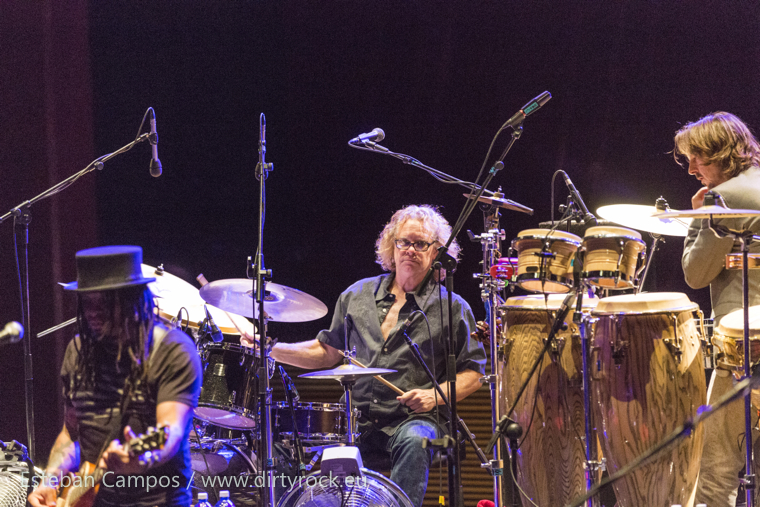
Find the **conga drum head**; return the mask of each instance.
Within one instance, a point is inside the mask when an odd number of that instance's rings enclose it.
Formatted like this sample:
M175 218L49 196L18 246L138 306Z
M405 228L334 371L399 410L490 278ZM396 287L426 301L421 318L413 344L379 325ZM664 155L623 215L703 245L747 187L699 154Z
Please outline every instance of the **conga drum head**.
M706 383L701 342L693 314L699 308L682 293L648 293L644 294L613 296L601 299L591 314L598 319L594 325L590 362L592 366L591 377L592 411L609 473L614 473L660 442L686 420L695 416L699 407L706 403ZM614 485L619 507L687 505L696 483L703 444L704 428L699 424L690 437L662 454L648 465L633 472Z
M636 286L638 274L645 264L641 258L646 248L640 234L636 231L622 227L610 226L596 226L586 230L583 241L584 256L582 277L589 283L596 286L611 289L627 289Z
M519 286L524 289L531 292L554 293L567 293L574 285L573 264L575 255L582 243L581 238L568 232L544 229L529 229L521 232L516 239L512 241L512 247L518 254L518 271L516 279Z

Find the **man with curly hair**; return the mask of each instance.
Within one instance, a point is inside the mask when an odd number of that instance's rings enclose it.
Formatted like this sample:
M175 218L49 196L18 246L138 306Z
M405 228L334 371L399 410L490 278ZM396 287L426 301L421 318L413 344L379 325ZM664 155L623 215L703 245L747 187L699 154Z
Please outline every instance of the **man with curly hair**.
M688 165L688 172L699 180L702 186L692 198L692 205L695 210L702 206L706 192L712 190L720 194L729 208L760 210L760 145L747 126L735 115L724 112L715 112L683 127L676 133L674 154L682 165ZM744 434L744 403L737 401L705 421L705 444L696 494L696 503L704 503L712 507L731 506L735 504L739 473L745 465ZM735 310L742 308L742 271L725 269L726 254L739 251L739 243L730 238L718 238L709 228L708 220L692 220L685 242L682 264L687 284L694 289L710 286L713 316L716 328L722 317ZM708 393L708 402L714 402L733 386L733 379L729 371L719 368L713 372ZM751 230L760 235L760 218L716 219L716 222L735 230ZM760 272L750 269L750 305L760 304ZM750 251L760 252L760 245L754 245ZM756 447L755 457L760 455Z
M113 246L88 249L76 253L77 280L63 287L77 293L79 334L67 346L61 373L64 389L64 425L51 451L43 479L27 499L33 507L56 506L56 488L75 481L63 479L66 475L77 471L82 461L97 465L104 471L95 502L95 506L190 506L192 499L187 486L191 478L189 443L193 409L197 406L202 377L200 361L192 339L180 330L167 328L155 317L153 296L146 284L156 279L142 276L142 248L133 246ZM145 433L149 427L166 427L166 442L162 449L143 456L133 454L125 444L138 433ZM94 481L80 479L79 484L90 486Z
M394 369L398 372L383 376L406 393L400 396L374 378L366 376L357 382L353 391L355 406L360 410L359 429L361 435L359 447L367 464L380 455L389 456L391 461L391 479L405 491L414 505L422 505L433 451L421 447L423 437L437 438L443 435L435 408L443 402L436 394L423 369L417 364L403 336L405 319L418 312L407 333L419 347L426 362L445 390L445 348L448 335L447 292L440 282L433 279L424 288L420 285L433 262L438 248L446 243L452 228L435 208L424 205L405 207L394 214L376 242L377 264L390 273L357 281L341 295L337 303L330 328L320 332L316 339L295 344L277 343L270 354L278 361L306 368L329 368L342 359L341 352L345 347L344 332L349 331L349 348L356 347L358 361L369 367ZM486 360L483 346L470 338L470 331L475 329L475 321L470 306L460 297L453 294L453 332L456 343L456 389L458 402L479 388ZM460 247L453 241L448 253L457 259ZM346 331L346 320L351 323Z

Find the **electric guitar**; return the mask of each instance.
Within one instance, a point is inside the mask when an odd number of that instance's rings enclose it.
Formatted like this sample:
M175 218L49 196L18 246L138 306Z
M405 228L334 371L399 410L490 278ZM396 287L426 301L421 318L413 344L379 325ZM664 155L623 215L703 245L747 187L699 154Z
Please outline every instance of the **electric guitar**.
M106 470L92 463L85 461L67 486L60 493L56 503L57 507L91 507L94 503L99 490L99 487ZM168 425L157 430L151 427L146 434L142 434L130 440L125 447L126 451L134 455L140 456L140 463L149 462L149 456L144 456L147 452L162 449L166 442L168 431Z

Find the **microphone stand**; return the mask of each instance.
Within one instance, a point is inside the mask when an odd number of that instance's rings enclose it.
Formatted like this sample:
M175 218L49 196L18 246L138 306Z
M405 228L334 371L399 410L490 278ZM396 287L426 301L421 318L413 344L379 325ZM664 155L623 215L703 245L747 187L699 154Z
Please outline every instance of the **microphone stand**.
M456 344L453 332L453 279L452 274L456 267L456 260L448 254L448 249L463 227L466 220L470 215L496 173L504 167L503 160L523 131L522 122L514 125L510 140L500 157L488 172L482 185L466 182L429 167L411 157L393 152L371 141L366 141L363 146L350 145L357 148L384 153L399 158L402 162L421 168L429 173L438 180L445 183L457 183L470 189L469 199L459 216L446 245L439 248L438 253L425 277L419 286L418 293L422 292L434 273L434 266L439 265L446 269L447 274L445 282L448 293L448 311L449 321L447 367L447 380L449 387L450 407L451 417L449 430L457 442L458 423L456 385L456 358L454 354ZM461 505L461 478L459 445L455 445L448 461L449 493L451 506ZM516 209L531 214L533 210L514 202ZM505 129L509 121L500 130Z
M696 427L706 419L740 397L750 400L750 393L752 388L757 386L760 381L759 375L760 369L759 367L751 377L746 377L734 386L732 390L727 393L713 405L705 405L699 408L696 417L686 419L682 425L675 429L672 433L648 450L590 490L584 495L574 500L568 507L578 507L595 495L604 487L615 482L648 463L659 454L685 437L689 436ZM751 448L751 436L747 447ZM749 503L751 491L747 495Z
M259 161L255 169L255 176L259 182L258 246L253 265L254 274L253 279L254 308L253 315L258 311L258 328L262 342L260 363L254 355L255 372L259 382L255 382L259 404L258 411L261 415L261 425L260 454L262 458L261 469L265 478L264 484L260 488L263 507L275 507L274 477L275 470L272 428L272 389L269 383L270 378L273 373L270 369L269 347L262 346L267 335L267 320L265 316L264 306L266 290L266 281L272 277L272 271L265 269L263 250L263 232L264 228L266 196L265 183L269 173L273 168L273 164L265 162L266 147L265 136L265 130L266 122L264 113L260 113Z
M294 385L282 366L279 366L280 375L284 386L286 398L289 408L293 425L293 442L295 450L295 457L298 462L298 473L300 477L305 477L305 463L303 453L303 449L300 437L295 410L295 402L298 401L298 397L293 394Z
M23 202L10 210L0 217L0 223L13 217L14 223L14 237L16 227L23 228L23 276L19 272L19 277L21 281L20 292L22 320L24 328L31 337L29 281L29 225L32 219L31 208L34 204L58 193L67 188L84 175L95 170L102 170L105 162L119 155L128 151L138 144L149 139L150 133L145 133L138 136L135 140L113 152L102 156L96 159L83 169L29 200ZM34 425L33 390L33 366L31 346L31 339L23 340L24 355L25 399L27 442L29 456L34 459L36 452Z

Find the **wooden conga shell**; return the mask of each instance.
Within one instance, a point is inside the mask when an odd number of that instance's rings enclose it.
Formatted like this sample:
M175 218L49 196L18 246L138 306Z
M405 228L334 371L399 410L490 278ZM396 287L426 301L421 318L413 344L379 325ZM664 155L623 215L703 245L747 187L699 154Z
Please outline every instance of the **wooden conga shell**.
M591 361L592 367L592 408L608 470L611 475L659 442L687 419L696 415L697 408L706 403L706 387L701 345L692 313L699 308L682 293L652 293L609 297L602 299L593 313L599 319L595 326ZM700 424L691 436L662 454L654 461L614 484L619 507L669 507L674 504L687 505L697 479L703 444L703 428Z
M567 329L558 333L557 337L562 344L559 351L547 353L517 405L513 417L522 427L524 432L518 456L518 483L532 501L542 506L565 505L585 491L584 456L584 422L581 343L576 325L572 321L573 311L566 317ZM534 362L542 350L555 316L564 298L560 295L550 295L547 306L543 295L510 298L502 308L503 331L501 348L505 363L501 379L500 401L503 415L508 410ZM598 300L584 298L584 311L590 311ZM523 505L529 505L528 500L523 497Z

